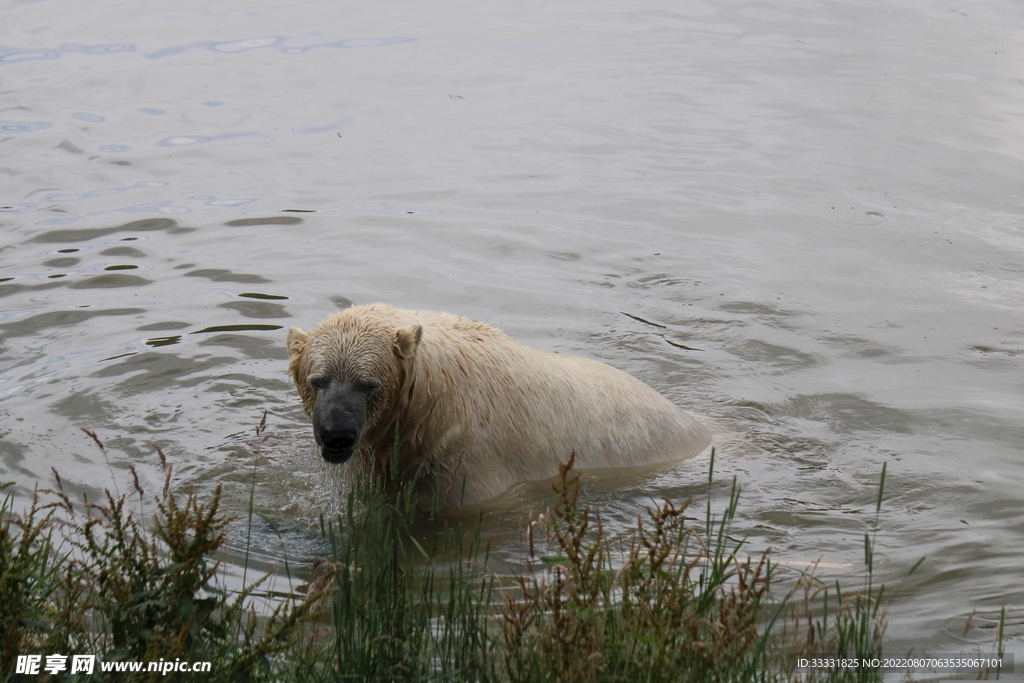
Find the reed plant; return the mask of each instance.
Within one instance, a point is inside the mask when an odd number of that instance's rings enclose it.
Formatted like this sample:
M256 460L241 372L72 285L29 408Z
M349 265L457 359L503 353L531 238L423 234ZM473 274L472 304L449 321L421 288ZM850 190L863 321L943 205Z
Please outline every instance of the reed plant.
M366 476L349 489L344 513L334 520L321 520L321 531L330 544L331 553L315 586L330 590L330 610L326 629L315 630L295 660L297 681L489 681L498 679L495 655L496 640L492 629L495 577L487 568L487 550L482 545L480 523L467 531L460 522L453 525L441 517L441 489L429 485L429 474L420 469L406 487L382 487L374 476ZM425 500L422 490L434 490L434 496Z
M252 582L239 593L231 596L218 581L220 563L213 559L226 543L224 531L231 518L220 511L220 486L203 502L196 495L178 496L170 488L171 467L159 453L166 473L163 489L151 499L156 508L148 527L136 513L126 494L118 495L106 491L102 502L72 502L55 471L56 489L36 490L27 513L13 514L10 492L0 508L0 626L4 629L0 681L21 679L14 668L19 655L96 654L102 662L210 661L218 680L256 680L273 674L283 654L290 651L299 633L317 611L320 594L310 593L305 601L280 603L260 613L250 598L270 576ZM101 672L97 666L89 680L145 681L166 679L166 672ZM133 480L140 511L144 509L146 496L132 467ZM39 680L80 678L66 671L40 674Z
M40 503L38 488L34 491L29 509L20 515L15 513L12 483L4 483L0 488L3 497L0 503L0 681L7 681L14 672L14 662L19 654L48 646L54 629L49 607L60 586L61 561L55 550L52 519L54 510Z
M768 606L771 567L766 550L753 560L738 557L743 542L734 542L729 535L740 495L734 479L727 508L718 520L711 515L710 495L704 530L697 529L686 515L690 502L677 505L666 499L639 518L622 554L614 552L599 513L579 504L579 474L571 474L572 459L561 467L556 489L558 499L547 520L549 554L540 556L539 572L530 567L518 580L520 591L506 600L503 623L505 668L511 680L546 681L753 681L771 677L761 620Z
M207 497L175 495L171 485L171 466L157 449L165 474L164 489L148 497L133 470L133 494L106 493L100 502L73 503L56 475L56 488L36 491L26 512L16 514L9 489L0 506L0 681L25 680L12 671L18 654L95 653L104 661L211 661L213 671L202 680L327 682L344 681L612 682L625 681L879 681L882 672L869 668L801 671L795 667L796 656L831 655L871 659L881 654L885 628L885 588L875 579L875 539L885 480L884 467L876 498L874 527L864 540L865 575L859 590L847 590L805 571L790 582L771 561L768 550L745 556L745 542L732 534L741 492L734 478L724 509L714 512L714 451L708 481L708 498L703 516L689 516L692 503L663 500L643 513L629 532L611 538L599 512L580 501L580 478L569 462L559 468L554 505L530 526L522 571L499 575L490 570L481 519L467 527L458 517L441 515L439 497L424 499L431 475L420 471L409 486L385 488L372 475L351 484L341 515L320 521L328 555L314 564L305 594L261 602L257 597L269 576L260 577L232 595L218 578L229 517L222 512L220 487ZM169 679L156 672L97 672L89 679L127 681ZM249 524L252 528L255 476L250 493ZM265 416L256 431L264 444Z

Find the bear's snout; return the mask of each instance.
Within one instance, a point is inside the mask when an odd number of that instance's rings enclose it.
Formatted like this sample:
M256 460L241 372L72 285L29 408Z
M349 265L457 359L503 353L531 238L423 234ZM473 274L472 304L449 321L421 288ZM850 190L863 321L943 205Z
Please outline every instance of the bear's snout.
M358 432L354 429L349 428L336 431L324 431L321 433L322 441L322 454L325 459L332 462L337 462L347 460L351 455L359 436Z
M314 437L321 450L322 457L330 463L343 463L351 457L361 437L366 417L366 399L364 395L348 386L340 383L333 382L317 393L313 414Z

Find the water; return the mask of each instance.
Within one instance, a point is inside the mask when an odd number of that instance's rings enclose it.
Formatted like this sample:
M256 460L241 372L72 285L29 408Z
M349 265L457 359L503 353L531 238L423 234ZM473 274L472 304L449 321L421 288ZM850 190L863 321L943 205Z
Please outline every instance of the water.
M229 511L244 516L255 471L256 510L280 526L255 523L257 565L280 557L282 538L300 571L317 552L315 519L337 503L286 371L285 328L311 327L338 306L373 301L458 312L491 323L533 346L599 358L641 378L712 425L719 445L717 505L733 475L743 488L739 526L754 552L770 546L777 559L797 564L823 558L825 576L856 586L883 463L889 463L875 570L891 587L889 651L987 649L992 629L960 633L971 610L984 627L1009 606L1008 652L1024 637L1020 560L1024 547L1024 374L1024 196L1024 7L1010 3L853 2L491 3L221 3L129 4L44 1L5 4L0 39L0 478L14 481L22 501L57 468L69 488L96 495L115 484L128 491L132 463L151 492L164 480L152 442L171 457L179 490L207 492L221 482ZM654 498L704 494L707 456L666 468L588 480L587 492L619 532ZM538 489L524 486L487 513L497 558L515 558L520 524L544 503ZM253 428L267 410L270 439L258 444ZM107 459L79 428L93 428L108 447ZM244 523L232 530L232 547L245 547ZM913 578L900 579L921 555L928 558Z

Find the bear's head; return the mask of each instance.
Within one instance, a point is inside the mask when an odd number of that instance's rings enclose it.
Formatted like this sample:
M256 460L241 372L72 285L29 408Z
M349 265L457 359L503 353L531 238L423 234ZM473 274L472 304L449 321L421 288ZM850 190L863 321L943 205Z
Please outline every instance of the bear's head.
M288 329L286 345L290 361L289 368L307 414L312 420L314 437L324 459L332 464L345 462L365 443L372 445L385 436L384 431L393 423L422 333L420 324L398 329L394 323L375 316L353 315L346 311L329 317L308 334L294 326Z

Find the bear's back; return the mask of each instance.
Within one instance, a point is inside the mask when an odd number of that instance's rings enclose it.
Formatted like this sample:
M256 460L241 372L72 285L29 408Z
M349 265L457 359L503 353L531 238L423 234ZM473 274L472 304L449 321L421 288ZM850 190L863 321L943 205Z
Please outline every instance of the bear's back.
M548 478L557 474L557 466L575 452L578 468L628 467L683 459L697 454L709 444L711 436L706 428L647 385L625 373L603 363L571 355L550 353L524 346L493 327L453 314L393 309L403 324L422 324L423 334L414 363L415 381L430 400L419 402L435 411L421 436L422 457L441 458L441 466L457 467L467 478L466 504L498 496L516 482Z

